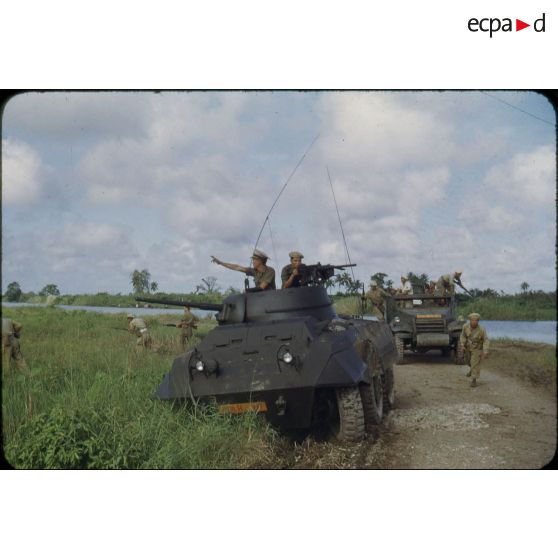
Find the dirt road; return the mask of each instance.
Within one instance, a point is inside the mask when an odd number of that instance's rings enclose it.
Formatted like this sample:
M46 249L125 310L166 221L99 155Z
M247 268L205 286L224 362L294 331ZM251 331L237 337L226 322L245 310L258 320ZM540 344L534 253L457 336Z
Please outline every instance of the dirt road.
M478 388L471 388L465 375L468 367L455 365L449 360L433 353L420 356L408 356L406 364L397 366L395 371L397 406L384 420L376 439L346 446L311 442L300 448L295 458L295 467L317 468L446 469L537 469L550 462L556 450L556 384L534 385L528 381L506 376L505 370L491 371L489 359L485 364Z

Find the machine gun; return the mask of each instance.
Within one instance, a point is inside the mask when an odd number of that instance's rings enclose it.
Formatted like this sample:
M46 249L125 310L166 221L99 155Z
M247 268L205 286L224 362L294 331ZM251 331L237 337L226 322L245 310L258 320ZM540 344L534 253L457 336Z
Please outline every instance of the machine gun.
M164 305L184 307L193 308L204 310L220 312L223 308L223 304L208 303L189 301L185 301L164 299L150 298L136 297L135 300L139 302L144 302Z
M323 265L319 262L316 264L306 265L301 269L302 281L309 286L322 284L336 274L336 270L343 270L349 267L354 267L358 264L351 264L335 265L327 264Z

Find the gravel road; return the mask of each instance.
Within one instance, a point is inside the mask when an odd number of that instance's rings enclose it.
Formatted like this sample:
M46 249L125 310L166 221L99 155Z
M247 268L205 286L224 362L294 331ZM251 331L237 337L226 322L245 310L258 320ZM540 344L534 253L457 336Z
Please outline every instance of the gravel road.
M506 375L505 371L490 370L490 359L485 362L478 387L471 388L465 375L469 367L454 365L450 360L433 353L419 356L409 356L406 363L395 368L397 407L384 420L375 439L356 444L341 445L328 443L308 442L295 453L295 467L310 468L451 469L537 469L550 462L556 450L557 418L556 382L545 386L538 386Z

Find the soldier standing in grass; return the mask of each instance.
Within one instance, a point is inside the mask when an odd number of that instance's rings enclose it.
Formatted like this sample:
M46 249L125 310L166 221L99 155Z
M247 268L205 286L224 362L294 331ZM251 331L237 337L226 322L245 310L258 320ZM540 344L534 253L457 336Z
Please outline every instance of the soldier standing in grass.
M480 375L481 363L484 358L488 355L489 345L489 340L485 329L479 325L480 315L477 313L471 313L468 317L470 322L464 325L462 331L460 338L460 342L464 349L465 363L471 367L466 376L473 377L470 384L472 388L477 386L477 381Z
M26 370L27 366L25 361L21 352L19 339L22 327L20 323L14 321L8 318L2 318L2 368L8 373L10 370L12 360L16 362L18 368Z
M190 310L190 308L186 306L184 309L184 315L177 327L182 329L180 339L182 350L186 350L189 341L193 335L193 329L197 329L198 317L193 314Z
M262 250L255 249L251 258L252 260L252 267L246 267L235 264L223 262L214 256L211 256L212 262L230 269L242 272L249 276L253 276L257 290L276 290L275 277L275 270L271 267L266 265L269 258Z
M137 348L142 347L148 349L152 349L152 340L148 330L146 322L141 318L136 317L132 314L127 314L128 326L128 330L134 335L138 338L136 344Z
M381 320L384 320L384 303L385 299L388 295L388 293L378 286L377 282L374 279L370 284L370 290L365 294L366 298L372 302L372 314L377 317Z

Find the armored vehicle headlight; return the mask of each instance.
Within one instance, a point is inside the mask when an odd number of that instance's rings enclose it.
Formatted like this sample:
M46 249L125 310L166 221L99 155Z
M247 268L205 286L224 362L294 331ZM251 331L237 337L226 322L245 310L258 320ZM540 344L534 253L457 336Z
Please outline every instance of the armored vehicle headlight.
M401 320L399 316L396 316L394 319L394 323L396 323L397 324L401 322Z
M294 359L294 357L291 352L290 353L289 347L284 345L285 346L283 346L279 348L277 356L278 360L282 361L287 364L289 364L293 363Z
M282 355L282 357L283 361L288 364L289 364L293 361L293 357L291 353L287 351Z
M205 366L202 360L196 362L195 367L197 371L201 372L204 370Z

